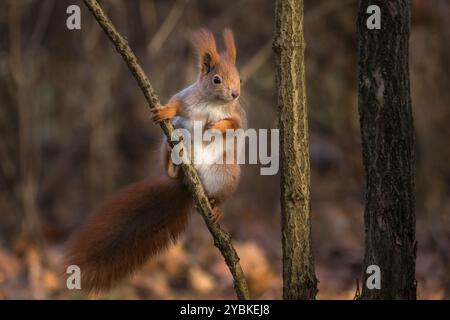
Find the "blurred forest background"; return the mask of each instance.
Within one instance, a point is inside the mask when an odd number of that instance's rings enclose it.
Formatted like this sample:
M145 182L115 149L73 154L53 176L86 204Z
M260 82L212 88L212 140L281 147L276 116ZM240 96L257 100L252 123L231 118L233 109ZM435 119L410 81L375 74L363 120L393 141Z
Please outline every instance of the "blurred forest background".
M161 129L153 124L143 96L125 64L81 1L51 0L0 1L0 299L40 299L85 298L80 292L66 290L62 258L65 240L103 197L126 184L157 173L158 147L162 138ZM316 0L305 2L307 88L311 144L313 240L319 285L318 299L352 299L362 272L363 240L364 179L357 108L356 0ZM238 50L238 65L243 79L242 100L248 114L250 128L274 128L278 125L272 49L274 5L270 0L201 1L106 0L101 2L120 32L127 37L163 102L195 79L196 70L193 52L189 45L189 34L201 26L211 28L218 36L227 25L234 29ZM412 30L410 45L410 69L417 152L417 265L418 299L450 298L450 61L450 0L413 0ZM231 232L254 298L281 298L281 250L279 194L279 177L259 175L259 165L244 166L242 182L238 191L226 204L222 225ZM149 264L135 276L101 297L131 299L234 298L231 278L200 216L195 214L182 241ZM66 7L76 2L82 9L82 29L71 31L66 28Z

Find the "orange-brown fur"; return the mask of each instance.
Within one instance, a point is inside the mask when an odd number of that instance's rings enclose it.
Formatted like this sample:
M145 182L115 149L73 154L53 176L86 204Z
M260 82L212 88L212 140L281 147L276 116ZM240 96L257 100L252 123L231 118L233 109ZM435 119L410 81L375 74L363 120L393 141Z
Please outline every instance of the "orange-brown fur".
M95 292L107 290L116 282L131 274L145 262L149 257L153 256L174 242L187 225L189 214L192 208L192 197L180 180L173 180L165 178L156 181L146 180L128 186L106 199L94 212L87 221L72 237L69 242L69 254L65 260L69 265L74 264L79 266L81 270L82 289Z
M209 31L205 29L202 29L194 34L192 42L193 46L197 50L199 67L202 75L206 74L209 69L211 65L215 65L220 59L220 56L216 48L216 43L213 34Z
M226 49L226 53L229 60L233 63L235 63L236 59L236 49L235 44L234 37L230 29L228 29L228 28L224 30L223 35L224 40Z
M180 100L174 99L167 104L163 107L159 107L158 109L154 111L154 114L152 119L157 122L162 122L160 121L171 119L181 112L182 104Z

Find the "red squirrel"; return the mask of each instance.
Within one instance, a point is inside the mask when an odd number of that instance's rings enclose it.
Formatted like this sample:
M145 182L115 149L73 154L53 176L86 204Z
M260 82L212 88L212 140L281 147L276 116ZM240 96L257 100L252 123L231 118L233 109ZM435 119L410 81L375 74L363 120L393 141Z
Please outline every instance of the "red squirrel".
M165 249L178 238L185 229L194 206L192 197L184 183L179 167L172 163L170 154L171 149L165 140L162 147L162 159L166 174L158 180L147 179L125 187L102 202L80 229L75 232L69 240L66 263L80 267L82 289L92 292L107 291L116 283L134 272L151 257ZM194 121L201 121L202 132L208 129L216 129L223 133L228 129L244 128L246 124L245 112L239 104L240 88L240 77L236 67L236 49L233 35L230 29L224 29L223 36L226 50L219 55L213 34L209 30L202 29L194 34L192 43L198 54L199 73L196 82L173 96L166 105L157 107L154 111L153 121L172 120L176 128L182 128L192 131ZM230 164L194 163L207 195L212 202L214 218L218 219L222 214L218 206L236 189L240 175L240 167L236 162ZM212 144L204 144L201 157L217 156L217 152L221 152L226 156L227 148L213 148Z

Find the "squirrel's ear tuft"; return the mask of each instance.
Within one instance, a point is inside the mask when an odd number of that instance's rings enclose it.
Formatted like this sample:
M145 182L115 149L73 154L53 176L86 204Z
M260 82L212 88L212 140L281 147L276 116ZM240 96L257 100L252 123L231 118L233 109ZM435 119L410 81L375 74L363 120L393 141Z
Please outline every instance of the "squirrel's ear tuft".
M217 51L216 44L213 34L209 30L201 29L195 33L192 39L192 43L197 52L199 61L199 65L202 74L207 74L215 64L219 61L220 57Z
M226 28L223 33L223 36L226 49L226 55L231 62L234 63L236 62L236 48L234 38L232 31L228 28Z

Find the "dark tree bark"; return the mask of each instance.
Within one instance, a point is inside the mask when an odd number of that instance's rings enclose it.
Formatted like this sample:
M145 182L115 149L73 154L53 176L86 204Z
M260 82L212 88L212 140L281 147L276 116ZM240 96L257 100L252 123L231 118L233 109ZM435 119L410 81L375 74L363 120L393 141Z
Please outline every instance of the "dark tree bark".
M305 45L303 31L303 0L277 0L276 5L276 31L274 43L274 48L276 60L276 79L278 95L279 122L281 150L280 158L281 162L281 199L282 221L283 273L283 293L284 299L315 299L317 287L311 243L310 210L310 174L308 129L305 82L305 72L304 57Z
M358 20L359 46L359 110L362 139L363 159L367 181L365 214L365 248L362 299L416 299L415 262L416 250L415 229L415 206L414 179L415 175L414 156L414 135L410 93L408 55L408 46L410 27L410 2L406 0L393 0L379 1L361 0L359 4ZM381 9L381 30L369 30L366 26L368 5L377 4ZM381 289L367 289L366 281L368 277L366 270L369 265L378 265L381 270Z

